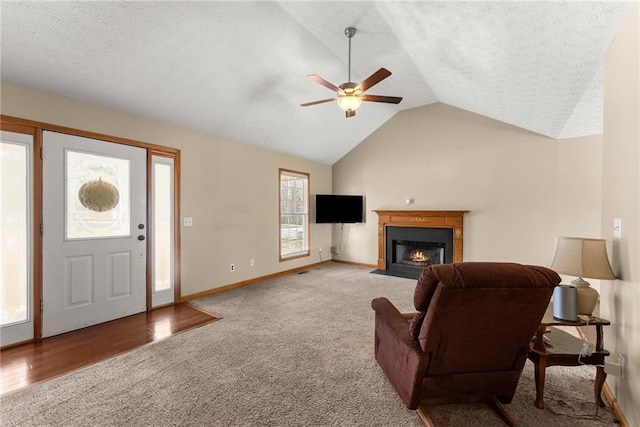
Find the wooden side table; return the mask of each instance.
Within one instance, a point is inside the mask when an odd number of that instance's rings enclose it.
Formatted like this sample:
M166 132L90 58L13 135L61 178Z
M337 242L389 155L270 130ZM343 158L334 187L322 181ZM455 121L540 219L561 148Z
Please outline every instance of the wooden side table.
M588 320L579 319L575 322L553 318L553 305L549 305L536 333L535 339L531 345L528 357L534 364L536 388L536 398L535 405L539 408L545 408L543 399L546 367L551 366L569 366L596 365L596 375L594 389L596 403L602 407L606 406L601 396L602 388L607 377L603 367L605 357L610 354L603 346L603 325L610 325L610 321L596 317L592 317ZM566 332L551 326L596 326L596 346L591 355L581 357L580 354L583 347L583 341ZM547 330L546 338L543 338Z

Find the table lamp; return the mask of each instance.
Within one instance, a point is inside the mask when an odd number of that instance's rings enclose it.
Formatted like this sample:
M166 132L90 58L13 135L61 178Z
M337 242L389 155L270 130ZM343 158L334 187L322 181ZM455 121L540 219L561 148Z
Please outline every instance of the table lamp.
M612 280L616 279L608 260L606 248L606 239L595 239L568 237L557 237L555 251L550 268L558 273L578 277L570 283L577 288L577 313L591 316L599 297L598 293L584 278Z

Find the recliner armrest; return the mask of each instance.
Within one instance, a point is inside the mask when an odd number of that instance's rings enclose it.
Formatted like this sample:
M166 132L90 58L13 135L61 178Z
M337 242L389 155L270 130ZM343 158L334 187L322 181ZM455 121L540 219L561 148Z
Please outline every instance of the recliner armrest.
M409 331L409 320L404 314L400 313L396 307L386 298L377 298L372 301L371 306L376 313L376 317L384 322L399 340L416 352L421 353L422 351L418 341L413 337L411 335Z
M385 298L377 298L372 301L372 307L376 313L375 320L375 356L378 363L405 405L411 409L418 408L420 387L428 360L419 343L409 332L409 321L397 309L392 303Z

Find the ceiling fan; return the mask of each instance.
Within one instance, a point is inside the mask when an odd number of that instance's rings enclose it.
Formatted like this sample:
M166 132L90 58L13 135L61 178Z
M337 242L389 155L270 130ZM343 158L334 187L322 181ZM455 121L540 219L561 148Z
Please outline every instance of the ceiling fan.
M388 69L381 68L360 83L351 82L351 40L356 32L356 28L352 27L346 27L345 34L349 40L348 77L349 82L336 86L317 75L313 74L306 76L310 79L328 88L336 93L338 106L345 111L346 118L354 117L356 113L355 110L360 106L363 101L388 103L397 104L402 100L402 97L396 97L364 94L368 89L380 82L392 74ZM301 104L300 105L305 107L330 102L336 100L336 98L329 98Z

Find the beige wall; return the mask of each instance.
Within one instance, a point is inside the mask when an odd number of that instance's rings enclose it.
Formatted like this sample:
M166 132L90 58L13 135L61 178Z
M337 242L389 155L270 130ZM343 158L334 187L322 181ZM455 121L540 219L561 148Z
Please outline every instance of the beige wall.
M374 265L377 260L377 215L370 210L378 209L447 210L469 210L464 219L464 260L469 261L508 261L546 265L552 254L554 237L560 235L595 237L600 236L601 175L602 136L585 137L558 141L491 119L443 104L435 104L399 113L333 166L333 188L335 193L353 193L366 195L366 224L345 225L342 233L338 227L334 231L334 245L342 239L340 258ZM415 199L413 204L405 205L407 198Z
M3 114L181 149L182 163L181 203L182 215L193 217L194 227L182 227L182 292L183 296L250 279L319 262L319 247L328 255L331 242L330 227L311 225L311 256L281 263L278 259L278 167L286 168L310 173L311 193L329 193L331 189L331 170L329 166L187 130L176 126L84 103L68 98L8 83L1 82L1 109ZM229 272L229 263L236 263L236 273ZM255 267L250 266L251 258L255 259Z
M610 351L621 352L626 356L626 370L624 380L610 376L607 381L613 390L617 400L631 426L640 426L640 312L637 307L640 302L640 149L640 83L640 41L639 20L640 9L636 3L608 51L605 60L604 129L602 219L603 237L608 240L614 270L619 277L618 281L604 282L601 291L601 311L603 316L611 320L612 324L605 332L605 344ZM616 217L622 219L622 239L613 238L613 221Z

